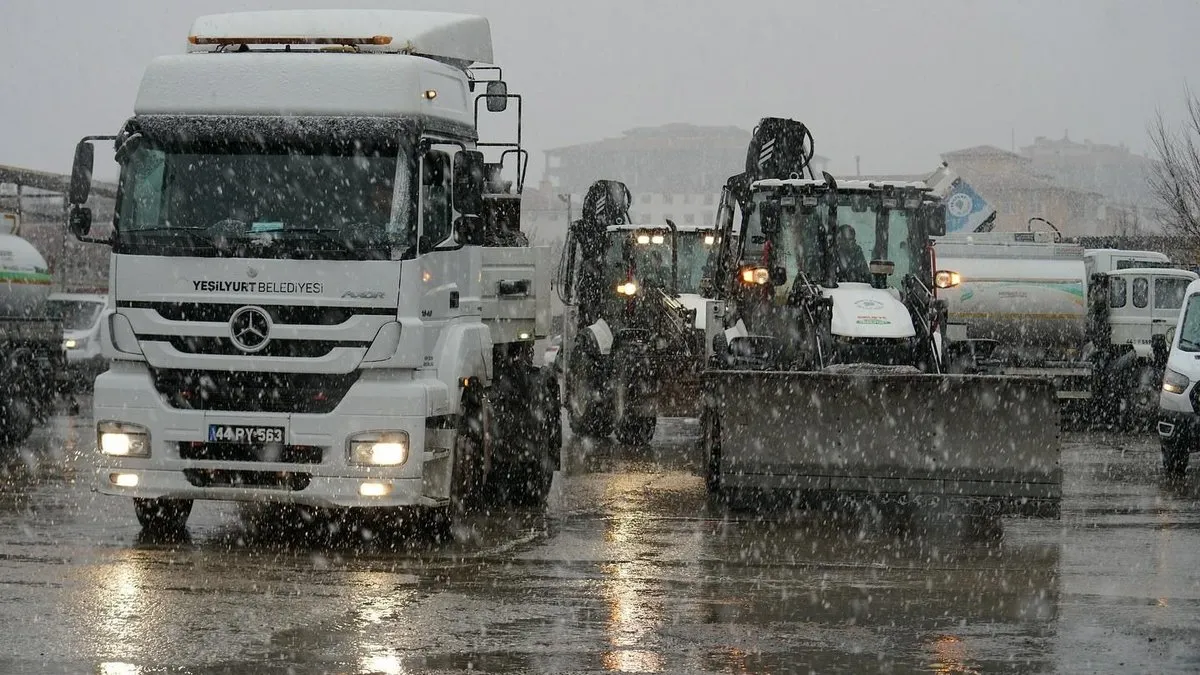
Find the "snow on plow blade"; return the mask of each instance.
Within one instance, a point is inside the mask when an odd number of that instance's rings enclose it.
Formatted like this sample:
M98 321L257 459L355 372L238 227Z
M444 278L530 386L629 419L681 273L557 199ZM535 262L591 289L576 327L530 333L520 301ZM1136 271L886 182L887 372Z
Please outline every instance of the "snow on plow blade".
M1051 381L1025 377L906 374L800 372L716 371L705 374L709 405L715 410L720 430L719 467L723 488L835 493L857 493L980 499L998 506L1005 512L1056 516L1061 498L1059 408Z

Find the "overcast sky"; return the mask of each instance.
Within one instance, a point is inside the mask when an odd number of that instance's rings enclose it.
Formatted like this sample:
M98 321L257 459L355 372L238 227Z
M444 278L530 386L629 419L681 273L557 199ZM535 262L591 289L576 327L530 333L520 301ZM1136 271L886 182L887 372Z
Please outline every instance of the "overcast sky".
M490 17L496 54L513 90L526 94L526 131L533 177L541 173L544 149L618 135L627 128L677 122L750 128L762 116L787 116L805 121L815 133L818 154L832 158L835 171L850 172L860 154L863 173L923 173L933 168L940 152L978 144L1021 147L1040 135L1128 145L1137 152L1147 150L1146 125L1158 107L1177 119L1187 78L1200 90L1199 2L1194 0L912 1L701 0L576 2L568 0L418 1L373 2L361 6L472 12ZM339 6L329 0L119 0L8 0L0 12L0 163L68 172L73 142L86 133L114 133L129 114L143 67L155 55L182 52L191 19L200 14L251 9Z

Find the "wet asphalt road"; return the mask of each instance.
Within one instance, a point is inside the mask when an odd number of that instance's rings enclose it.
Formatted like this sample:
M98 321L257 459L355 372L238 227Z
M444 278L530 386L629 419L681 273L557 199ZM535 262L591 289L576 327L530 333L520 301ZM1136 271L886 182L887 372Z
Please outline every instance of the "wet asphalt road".
M997 528L968 527L952 514L918 514L911 519L860 513L771 513L761 519L724 514L706 506L690 421L665 420L652 447L640 450L571 440L547 510L473 519L463 541L440 546L420 536L333 531L322 523L283 532L274 521L256 525L228 504L197 503L185 541L152 541L141 537L129 502L90 493L87 479L94 442L91 419L61 415L5 462L0 485L0 673L316 673L589 672L1200 673L1200 470L1172 483L1159 477L1157 443L1149 436L1070 435L1064 452L1065 496L1061 521L1003 519Z

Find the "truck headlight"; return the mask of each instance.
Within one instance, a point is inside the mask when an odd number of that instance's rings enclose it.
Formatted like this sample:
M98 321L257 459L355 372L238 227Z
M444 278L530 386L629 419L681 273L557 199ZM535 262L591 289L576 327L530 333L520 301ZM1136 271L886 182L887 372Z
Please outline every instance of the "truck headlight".
M767 284L770 280L770 271L764 267L743 267L740 271L740 279L743 284L748 286L761 285Z
M935 273L935 287L942 289L947 289L961 285L961 276L958 272L947 270L940 270Z
M98 446L102 454L111 456L130 457L150 457L150 435L148 429L139 425L128 423L112 421L102 421L97 424L98 438Z
M347 442L348 460L353 464L363 466L399 466L407 461L409 454L409 436L406 431L377 431L360 433L349 438Z
M83 346L75 339L66 339L63 343L63 347L69 350L79 348Z
M1187 388L1190 383L1188 377L1174 370L1168 369L1165 372L1162 387L1163 391L1174 394L1182 394Z

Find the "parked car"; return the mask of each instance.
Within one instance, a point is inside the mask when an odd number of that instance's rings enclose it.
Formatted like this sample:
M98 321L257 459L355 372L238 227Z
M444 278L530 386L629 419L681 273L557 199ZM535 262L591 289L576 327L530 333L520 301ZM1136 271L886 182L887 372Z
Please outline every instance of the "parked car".
M63 392L74 393L90 391L97 375L108 369L108 363L101 353L100 332L108 299L106 295L75 293L54 293L49 298L51 309L63 322L63 347L66 357L66 380L63 384Z
M562 339L562 335L560 334L551 337L543 357L544 361L544 365L552 367L561 372L561 367L558 361L558 357L561 352Z

